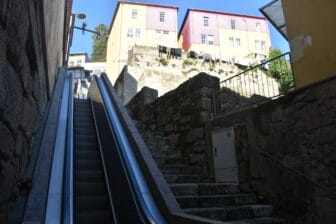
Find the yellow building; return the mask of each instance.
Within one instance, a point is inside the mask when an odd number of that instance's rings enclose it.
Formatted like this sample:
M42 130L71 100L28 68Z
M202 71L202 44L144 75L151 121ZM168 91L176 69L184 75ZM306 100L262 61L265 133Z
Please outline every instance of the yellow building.
M334 29L336 18L335 14L336 6L336 0L311 1L289 0L276 0L263 7L261 10L272 22L289 42L291 51L293 71L294 72L296 87L301 87L335 75L336 73L336 46L334 43L336 39L336 29Z
M177 47L177 14L178 8L176 7L157 5L142 3L129 2L120 1L117 4L110 28L107 51L107 73L113 84L125 65L127 64L129 52L134 45L150 46L155 47L159 45L163 45L167 47Z
M194 51L199 54L209 54L214 57L223 59L242 58L259 55L268 56L270 46L271 46L268 24L266 19L262 17L236 14L212 11L195 9L188 9L187 13L182 24L179 34L179 46L183 48L185 52Z

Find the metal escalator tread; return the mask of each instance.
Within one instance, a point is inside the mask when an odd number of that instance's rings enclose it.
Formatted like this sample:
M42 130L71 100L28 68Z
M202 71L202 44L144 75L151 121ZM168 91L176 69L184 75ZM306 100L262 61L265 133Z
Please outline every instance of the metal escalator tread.
M96 134L89 101L87 100L81 100L75 99L74 102L74 182L75 195L74 202L75 223L103 223L113 223L112 212L109 203L109 199L106 188L105 179L103 174L103 170Z

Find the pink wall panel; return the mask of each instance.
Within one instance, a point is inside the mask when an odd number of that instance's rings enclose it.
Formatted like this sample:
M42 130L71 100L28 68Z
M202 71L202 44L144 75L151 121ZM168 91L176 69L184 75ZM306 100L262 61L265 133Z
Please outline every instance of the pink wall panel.
M217 15L215 14L202 12L198 12L190 11L189 15L191 20L190 19L190 23L192 23L192 27L191 30L192 34L191 42L197 44L201 44L201 34L212 35L214 36L214 45L219 45L218 28ZM209 22L208 26L204 26L204 17L208 17L209 18Z
M242 16L238 16L224 15L218 14L218 22L219 28L222 28L231 29L231 20L235 20L236 28L237 29L242 30L246 30L255 32L257 31L256 24L259 23L260 23L260 32L268 32L268 27L267 29L268 24L267 24L266 20Z
M182 48L185 50L183 51L188 51L189 48L191 44L191 32L190 21L190 17L188 17L183 28L182 33L183 37L183 41Z
M168 31L177 32L177 9L161 7L157 7L149 6L147 8L147 29L156 30L164 30ZM165 20L164 22L160 22L160 12L165 12Z

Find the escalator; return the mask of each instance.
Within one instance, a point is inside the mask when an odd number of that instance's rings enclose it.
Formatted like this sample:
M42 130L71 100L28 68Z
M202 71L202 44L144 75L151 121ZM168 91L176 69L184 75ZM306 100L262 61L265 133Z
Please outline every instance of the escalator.
M132 152L129 147L128 139L123 136L123 131L117 117L113 115L114 111L107 93L106 87L102 81L94 80L95 85L90 89L92 93L90 99L80 99L74 98L73 89L73 79L69 73L64 85L57 133L50 180L45 223L80 223L118 224L129 223L135 224L156 223L165 223L162 218L153 200Z
M64 84L52 162L44 223L52 224L95 223L103 224L107 223L118 224L155 224L174 223L178 224L187 223L196 224L207 223L207 221L183 214L161 173L156 165L138 132L131 128L131 119L126 116L127 112L121 107L122 103L116 101L117 96L106 75L96 77L92 82L89 92L88 99L76 99L73 95L73 77L68 72Z
M96 222L101 223L112 223L113 218L112 217L111 207L109 203L109 197L107 192L99 148L95 127L89 100L74 99L74 104L74 167L74 183L75 201L74 199L75 217L76 223L92 223Z

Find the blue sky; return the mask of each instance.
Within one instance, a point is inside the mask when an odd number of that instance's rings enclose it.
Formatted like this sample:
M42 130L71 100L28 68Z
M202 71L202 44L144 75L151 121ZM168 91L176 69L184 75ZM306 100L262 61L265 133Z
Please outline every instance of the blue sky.
M150 3L175 6L179 7L178 15L179 29L188 8L192 8L221 11L232 13L245 14L258 16L262 16L258 9L271 1L272 0L134 0L127 0L129 1ZM74 0L72 13L83 13L87 15L87 18L83 20L76 19L76 25L79 26L85 21L88 29L94 29L95 26L102 23L109 27L115 8L117 4L117 0ZM74 33L73 42L70 52L87 52L89 56L91 56L92 50L92 41L90 33L86 33L83 36L81 31L76 30ZM288 43L271 24L269 24L271 37L272 47L275 48L280 48L284 52L289 51Z

